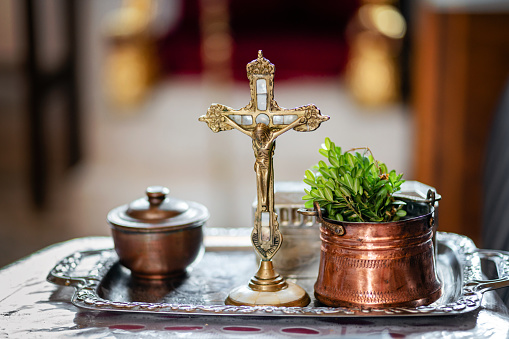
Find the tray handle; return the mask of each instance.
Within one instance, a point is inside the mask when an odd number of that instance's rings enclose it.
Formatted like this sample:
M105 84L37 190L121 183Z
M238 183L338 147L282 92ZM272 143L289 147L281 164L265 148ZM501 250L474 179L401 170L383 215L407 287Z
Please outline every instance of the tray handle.
M65 286L81 287L86 285L88 280L92 280L90 277L73 277L72 274L78 267L82 260L88 257L101 254L104 250L95 250L91 251L87 251L77 252L66 257L57 263L49 273L46 279L50 282L58 285Z
M493 290L505 287L509 287L509 252L495 250L483 249L478 249L474 253L478 255L480 259L487 259L492 261L496 266L497 271L499 278L491 280L474 280L470 281L467 285L475 291L482 293Z

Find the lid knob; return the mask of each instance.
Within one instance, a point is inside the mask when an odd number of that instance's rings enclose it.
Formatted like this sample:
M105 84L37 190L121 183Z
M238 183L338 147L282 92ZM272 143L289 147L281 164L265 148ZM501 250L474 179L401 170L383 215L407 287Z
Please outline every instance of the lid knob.
M146 197L134 201L129 204L125 214L132 218L147 222L152 221L159 221L175 217L185 212L189 208L186 202L169 197L170 190L163 186L149 186L146 190Z
M149 202L150 204L150 208L158 207L164 201L166 197L170 192L170 191L167 187L161 186L149 186L146 190L146 194Z

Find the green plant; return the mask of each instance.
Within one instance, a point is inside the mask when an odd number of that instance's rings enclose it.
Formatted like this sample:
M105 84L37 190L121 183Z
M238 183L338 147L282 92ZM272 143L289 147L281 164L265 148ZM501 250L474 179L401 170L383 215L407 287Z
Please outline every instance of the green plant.
M314 202L318 202L321 208L325 209L327 217L334 220L360 222L373 222L396 221L405 216L407 212L402 208L405 203L394 198L392 194L399 190L401 185L404 181L401 174L397 175L393 169L389 172L386 165L374 159L372 152L369 148L355 148L342 153L341 148L335 145L330 139L326 138L324 147L318 151L329 160L330 167L322 160L311 170L306 170L304 182L310 186L310 190L305 189L306 195L301 199L306 200L305 207L312 210ZM364 150L362 154L358 152L352 153L359 150Z

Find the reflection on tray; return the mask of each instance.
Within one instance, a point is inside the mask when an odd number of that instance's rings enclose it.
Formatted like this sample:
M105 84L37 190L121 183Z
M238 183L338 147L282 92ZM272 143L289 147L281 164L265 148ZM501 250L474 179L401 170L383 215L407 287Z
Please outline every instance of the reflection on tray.
M98 295L103 299L119 302L138 302L212 305L223 304L229 290L236 286L248 281L255 267L254 253L245 251L234 251L232 252L208 252L199 264L186 275L167 280L149 280L137 278L131 275L130 271L117 262L111 268L101 281L98 290Z

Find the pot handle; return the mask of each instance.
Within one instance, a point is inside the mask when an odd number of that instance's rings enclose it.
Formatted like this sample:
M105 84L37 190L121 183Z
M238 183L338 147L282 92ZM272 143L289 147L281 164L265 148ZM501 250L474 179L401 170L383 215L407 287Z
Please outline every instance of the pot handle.
M481 259L487 259L492 261L496 266L499 277L498 279L488 280L474 280L469 282L464 286L471 288L473 291L482 293L496 289L505 287L509 287L509 252L494 250L482 249L478 249L473 254L477 255Z
M100 250L97 250L78 252L72 254L64 258L56 264L53 268L49 273L46 279L50 282L58 285L65 286L69 286L76 287L83 286L87 284L87 280L94 279L89 277L73 277L72 274L78 267L82 261L84 259L95 255L99 255L104 252L104 249Z
M317 222L322 223L323 221L322 217L322 213L319 205L318 202L314 202L314 210L310 210L305 208L301 208L297 210L297 212L303 215L308 216L313 216L317 218Z

